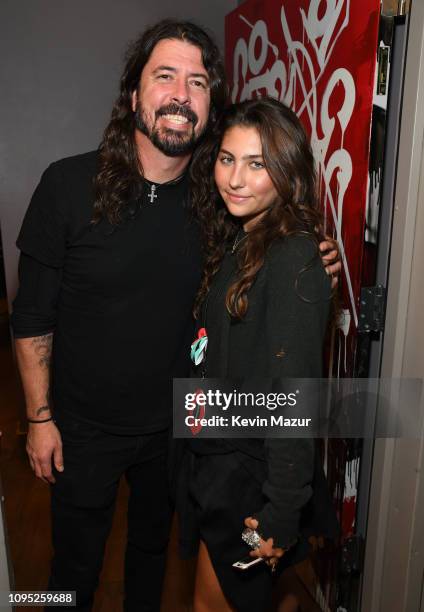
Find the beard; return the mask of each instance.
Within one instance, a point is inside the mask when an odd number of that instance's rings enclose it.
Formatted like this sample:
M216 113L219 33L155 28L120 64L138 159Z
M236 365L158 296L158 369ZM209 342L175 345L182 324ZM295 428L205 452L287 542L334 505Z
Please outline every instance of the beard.
M180 156L192 153L195 147L205 130L206 125L199 134L195 134L195 127L198 121L198 117L190 108L172 104L167 105L160 108L156 111L154 124L150 129L145 119L146 113L138 100L135 116L135 123L138 130L148 137L154 146L167 156L174 157ZM159 117L168 114L180 115L187 118L191 124L191 128L188 132L184 132L170 128L160 128L156 127L156 123Z

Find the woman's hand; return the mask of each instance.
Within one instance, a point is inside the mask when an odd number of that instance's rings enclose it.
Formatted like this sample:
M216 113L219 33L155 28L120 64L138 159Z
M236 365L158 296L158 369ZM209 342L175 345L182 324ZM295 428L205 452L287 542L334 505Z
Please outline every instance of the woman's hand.
M259 548L253 550L248 554L252 557L261 557L265 558L265 562L273 568L278 562L283 555L285 551L281 548L274 548L273 543L273 538L268 538L266 541L261 538ZM251 517L247 517L244 522L245 526L254 530L256 530L258 526L258 521Z

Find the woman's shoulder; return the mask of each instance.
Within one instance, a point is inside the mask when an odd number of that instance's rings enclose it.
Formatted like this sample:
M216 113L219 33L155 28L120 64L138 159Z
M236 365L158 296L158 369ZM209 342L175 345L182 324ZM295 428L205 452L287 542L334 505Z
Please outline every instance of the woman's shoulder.
M307 235L300 234L283 237L275 241L269 252L267 276L269 285L276 291L279 287L286 292L291 286L309 298L320 299L324 297L328 298L331 294L331 279L326 273L321 259L317 241Z
M306 234L295 234L287 236L283 236L274 241L270 248L268 258L271 263L292 268L293 266L298 264L302 267L306 265L311 264L316 261L321 264L320 254L317 242L313 237Z

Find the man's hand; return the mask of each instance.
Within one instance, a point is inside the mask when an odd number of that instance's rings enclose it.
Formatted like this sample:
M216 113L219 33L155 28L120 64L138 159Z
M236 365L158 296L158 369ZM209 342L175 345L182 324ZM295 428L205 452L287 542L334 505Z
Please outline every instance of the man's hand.
M337 241L327 236L326 240L320 243L319 247L321 254L321 258L327 274L332 276L332 288L334 289L338 284L338 277L341 271L341 265L339 249Z
M52 461L57 471L63 471L62 442L59 431L52 420L48 420L51 416L49 387L50 377L50 363L53 340L53 331L40 336L20 338L15 339L16 355L25 395L29 425L26 448L31 466L37 477L47 482L54 483L55 479L52 473ZM31 423L31 421L45 421Z
M265 558L265 562L272 567L273 567L284 554L284 550L281 548L274 548L273 543L273 538L269 538L266 541L261 538L259 548L253 550L248 554L252 557L261 557ZM250 528L256 530L258 526L258 521L251 517L247 517L244 522L245 526Z
M52 472L52 460L57 471L61 472L64 470L62 450L62 442L60 433L53 421L48 421L50 422L34 424L29 423L26 448L29 458L30 464L36 476L46 482L55 483L55 479Z

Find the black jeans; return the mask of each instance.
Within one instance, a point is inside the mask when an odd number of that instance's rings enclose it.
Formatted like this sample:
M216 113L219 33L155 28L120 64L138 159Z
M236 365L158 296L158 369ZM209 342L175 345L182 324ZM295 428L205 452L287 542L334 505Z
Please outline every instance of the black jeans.
M97 429L91 425L60 415L57 423L62 436L64 459L64 473L55 472L56 482L51 488L53 542L54 554L49 585L49 590L77 590L77 607L71 609L87 612L92 608L93 599L102 565L105 545L111 526L120 477L125 473L130 489L128 512L128 530L125 563L125 612L159 612L160 600L171 519L171 508L168 483L167 454L169 439L169 431L152 434L128 436L113 435Z

